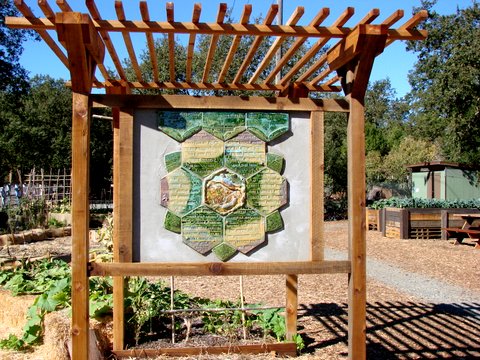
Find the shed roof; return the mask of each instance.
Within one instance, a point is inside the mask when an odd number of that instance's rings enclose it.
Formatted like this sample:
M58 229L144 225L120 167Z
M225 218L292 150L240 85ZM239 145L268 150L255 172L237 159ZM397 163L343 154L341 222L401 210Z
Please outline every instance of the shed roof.
M436 171L441 171L447 168L452 168L466 170L477 170L478 168L468 165L454 162L438 161L432 161L430 162L424 162L415 164L407 165L406 166L407 169L412 172Z
M379 9L373 9L352 27L346 25L355 12L350 6L336 19L329 19L330 9L323 8L303 25L304 7L298 6L284 26L273 24L279 7L273 4L261 24L251 23L252 4L245 5L238 23L223 23L227 9L226 4L219 4L216 20L201 21L201 4L194 4L191 22L177 22L174 16L174 3L167 3L164 16L157 19L151 18L147 1L138 1L141 19L131 18L125 11L122 1L101 1L114 6L117 18L107 20L103 18L94 0L85 0L89 14L78 13L64 0L56 0L56 10L51 7L48 0L38 0L38 7L44 17L35 16L31 8L22 0L14 0L15 4L24 17L8 17L5 23L12 28L35 29L70 72L86 71L77 69L75 55L68 50L76 40L69 37L66 27L73 22L84 24L83 44L94 60L96 69L92 79L92 86L100 88L159 89L236 90L276 91L283 95L293 88L303 89L304 93L313 92L338 92L342 90L340 68L363 52L374 51L376 56L395 40L413 40L426 38L426 31L414 29L427 15L427 11L420 11L397 28L393 28L404 16L404 10L396 11L377 24L372 24L380 14ZM202 74L192 73L193 54L196 37L201 34L211 35L211 40ZM154 39L159 33L168 36L168 57L169 77L164 79L158 72L158 56L154 50ZM132 43L132 33L143 33L152 70L148 73L140 69L137 44ZM220 71L212 72L212 63L220 36L232 36L230 50L223 60ZM186 69L176 70L175 37L180 35L188 37ZM246 36L253 36L253 42L248 53L239 67L231 70L239 41ZM127 76L125 67L118 55L119 40L112 33L121 33L135 75L133 79ZM272 41L269 49L263 56L259 65L253 63L261 42L270 37ZM369 35L387 37L379 48L370 49L365 40ZM274 56L281 44L290 39L289 47L278 63L274 63ZM308 46L305 55L291 62L301 45ZM114 71L109 71L106 64L114 65ZM236 76L227 76L227 70L233 71ZM248 68L253 75L246 76ZM57 36L52 35L52 30L57 32ZM281 74L280 79L276 80L277 74ZM259 66L253 71L250 67Z

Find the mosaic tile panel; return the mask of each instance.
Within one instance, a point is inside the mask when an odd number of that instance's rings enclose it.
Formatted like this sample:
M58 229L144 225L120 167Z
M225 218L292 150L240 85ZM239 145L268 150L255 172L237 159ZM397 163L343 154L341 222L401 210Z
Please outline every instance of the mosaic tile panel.
M288 185L286 179L281 175L286 161L281 155L267 152L267 142L277 138L289 130L289 114L269 113L252 113L208 112L204 113L184 112L165 112L159 119L159 129L181 143L181 152L175 152L165 155L164 160L168 174L161 179L161 205L168 209L164 221L164 226L167 230L181 234L183 243L200 253L206 255L211 252L222 261L227 261L238 252L247 254L259 247L266 239L265 232L281 231L284 225L279 209L288 202Z
M203 206L184 216L181 222L183 242L201 254L205 254L211 251L216 246L223 242L223 218L217 213L207 207Z
M263 113L260 112L256 113L248 113L246 122L247 124L247 129L254 134L264 141L267 142L271 141L288 132L289 130L289 115L284 113Z
M161 205L167 208L172 212L178 215L183 215L200 206L202 198L202 180L193 174L181 168L178 168L161 179L161 184L160 188L161 194Z
M224 143L210 134L202 130L182 143L182 165L193 172L202 177L209 175L213 171L223 167L224 159Z
M287 203L287 184L285 179L278 173L270 169L264 169L247 180L247 204L248 206L258 210L262 215L266 215L279 208Z
M264 165L266 161L266 144L255 136L246 131L231 139L225 142L225 166L243 176L248 177L261 169Z
M204 190L204 204L211 208L220 214L223 215L233 212L244 204L245 198L245 180L241 177L233 173L226 169L223 169L215 173L205 179Z
M160 130L177 141L182 142L197 132L201 130L202 125L203 115L201 112L187 112L167 111L157 112L157 121L159 130Z
M246 129L245 117L245 113L231 112L205 112L203 118L203 129L209 133L222 140L227 140L242 132Z
M265 238L265 229L263 216L251 209L239 209L239 210L229 215L225 219L225 230L224 241L236 248L243 253L247 253L249 252L260 244L264 242Z

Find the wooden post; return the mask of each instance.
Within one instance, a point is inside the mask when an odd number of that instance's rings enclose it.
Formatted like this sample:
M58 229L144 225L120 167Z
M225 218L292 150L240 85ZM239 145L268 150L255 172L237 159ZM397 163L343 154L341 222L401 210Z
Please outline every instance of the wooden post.
M295 336L297 332L298 298L298 275L290 274L292 275L286 275L286 306L285 310L286 332L286 340L293 340L294 334Z
M88 265L89 243L89 170L90 136L89 96L73 92L72 140L72 330L72 359L88 359L89 319L89 285L87 263Z
M312 111L311 116L311 196L311 261L320 261L324 259L324 237L323 233L324 229L324 111Z
M70 12L56 13L55 24L59 41L65 46L67 52L73 93L72 140L72 360L88 359L89 343L89 280L88 276L89 232L89 168L90 138L90 103L88 95L91 91L96 65L103 62L105 48L89 16L85 14Z
M366 236L365 213L365 153L364 130L364 106L358 99L350 98L351 111L349 117L347 134L348 140L348 207L349 231L348 235L349 241L349 259L351 263L351 272L349 278L348 299L348 314L349 322L348 330L349 358L358 359L366 359L366 353Z
M133 111L114 108L113 114L114 140L114 250L114 262L131 262L132 258L133 202ZM125 280L123 276L118 276L114 278L113 319L113 333L114 335L113 346L114 351L120 350L124 350L124 308Z

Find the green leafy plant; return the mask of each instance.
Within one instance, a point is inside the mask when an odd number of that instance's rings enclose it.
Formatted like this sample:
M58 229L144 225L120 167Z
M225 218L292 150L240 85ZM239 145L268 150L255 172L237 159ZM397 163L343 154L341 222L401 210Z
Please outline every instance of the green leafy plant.
M67 213L71 212L71 204L70 199L65 197L54 205L52 207L50 210L50 212L61 213Z
M388 207L403 208L447 208L445 209L454 208L467 208L480 209L480 199L462 200L448 200L434 199L412 198L399 198L394 197L387 199L382 199L375 202L369 208L376 209L380 209Z

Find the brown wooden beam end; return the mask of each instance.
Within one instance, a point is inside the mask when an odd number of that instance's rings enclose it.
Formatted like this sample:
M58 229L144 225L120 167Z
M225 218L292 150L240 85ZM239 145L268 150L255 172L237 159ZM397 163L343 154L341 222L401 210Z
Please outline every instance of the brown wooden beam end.
M69 67L71 76L72 90L78 93L90 93L93 84L95 68L97 64L103 64L105 53L105 46L102 40L98 34L89 15L76 12L62 12L55 15L55 24L59 41L63 44L67 51Z

